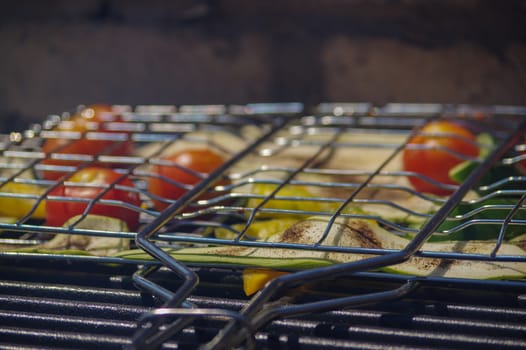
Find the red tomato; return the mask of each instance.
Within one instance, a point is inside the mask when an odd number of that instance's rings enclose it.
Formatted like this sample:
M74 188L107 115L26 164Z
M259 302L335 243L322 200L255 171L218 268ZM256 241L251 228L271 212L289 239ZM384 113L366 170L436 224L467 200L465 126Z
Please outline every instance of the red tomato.
M148 182L148 191L154 195L168 199L175 200L181 197L187 190L184 185L195 185L203 179L199 175L205 176L221 166L224 162L223 157L208 149L190 149L175 153L163 159L174 163L174 165L153 165L152 171L156 176L150 178ZM162 211L170 204L159 200L154 200L154 205L157 210ZM213 194L208 193L203 195L200 199L214 198ZM178 182L181 186L170 183L162 177ZM226 181L222 181L221 184L226 184Z
M43 151L48 155L52 153L71 154L94 155L93 156L101 154L117 156L126 156L131 154L133 150L133 143L129 140L117 142L113 140L103 139L87 139L85 135L81 135L81 138L77 140L62 138L50 138L46 140L43 146ZM121 116L112 112L111 106L101 105L94 105L83 110L66 121L61 123L54 130L64 132L75 132L84 133L89 131L96 132L111 133L116 131L108 129L105 123L110 122L122 122ZM41 162L46 165L71 166L78 166L82 161L46 158ZM65 174L60 171L43 171L43 178L50 180L56 180Z
M96 187L82 186L85 185L108 185L117 184L123 186L133 187L135 185L127 178L122 178L122 176L113 170L106 168L91 167L83 169L77 172L70 178L66 184L58 186L49 193L50 196L58 196L72 198L93 199L106 189L102 186ZM81 202L53 200L46 200L46 221L49 226L62 226L66 221L75 216L83 214L89 202ZM88 213L116 218L126 222L130 230L134 230L138 227L139 212L135 210L121 206L105 204L95 204ZM113 200L139 207L141 202L138 192L122 190L113 187L103 194L102 199L109 200ZM83 184L77 186L69 182Z
M526 175L526 157L525 159L518 162L517 167L521 174ZM522 156L526 156L526 151L521 151L520 154Z
M412 145L419 145L425 148L417 149L406 148L403 153L403 166L404 170L418 173L445 184L456 184L449 176L450 169L465 160L449 152L449 150L468 157L476 157L479 153L479 148L474 144L466 140L475 141L475 135L465 128L459 125L446 121L435 121L427 124L422 128L421 132L413 137L408 143ZM409 177L410 184L418 191L439 195L449 195L452 191L441 188L421 179L413 177ZM423 135L427 133L430 135Z

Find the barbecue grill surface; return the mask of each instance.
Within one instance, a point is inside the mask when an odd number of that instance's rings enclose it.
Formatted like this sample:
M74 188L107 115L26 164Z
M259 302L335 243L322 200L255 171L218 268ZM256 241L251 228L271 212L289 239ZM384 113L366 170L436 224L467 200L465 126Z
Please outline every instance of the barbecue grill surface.
M438 281L422 281L419 287L407 296L399 300L341 310L317 313L273 321L254 336L260 349L380 349L389 348L412 349L418 348L427 349L459 348L466 349L526 349L526 298L521 283L495 283L489 286L474 282L444 284ZM1 301L0 320L0 347L4 349L95 349L120 349L131 343L137 321L142 314L160 306L162 302L148 294L140 292L134 287L131 276L135 270L135 265L111 266L79 262L10 260L3 259L0 271L0 295ZM226 269L201 269L197 270L202 282L188 300L200 307L239 310L247 301L242 292L239 271ZM327 294L350 295L376 291L402 283L400 279L389 279L373 274L361 274L324 285L312 286L304 298L313 300ZM221 329L224 323L201 320L187 328L175 339L162 345L164 349L194 349L205 340L210 339ZM153 279L157 282L176 289L177 284L167 271L159 271Z

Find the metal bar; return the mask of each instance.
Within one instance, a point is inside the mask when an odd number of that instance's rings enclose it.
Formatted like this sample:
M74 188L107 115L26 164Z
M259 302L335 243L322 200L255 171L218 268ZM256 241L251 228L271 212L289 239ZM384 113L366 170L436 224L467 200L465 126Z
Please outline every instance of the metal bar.
M332 215L329 220L326 228L322 235L318 241L315 245L318 248L328 235L331 228L335 222L337 218L343 211L348 204L352 202L357 195L371 182L373 178L381 172L389 163L406 145L408 140L412 137L414 133L413 133L406 139L407 141L402 144L393 151L390 156L383 160L383 161L376 170L369 175L367 179L362 182L352 193L339 207Z
M416 349L420 347L440 349L449 339L456 348L487 348L520 349L523 340L526 311L516 300L525 290L524 284L516 286L511 294L507 283L495 281L492 287L486 288L482 281L465 281L471 285L460 284L460 291L454 281L447 282L423 278L418 289L403 301L349 310L339 310L321 314L311 314L296 318L275 320L255 335L256 343L263 348L276 348L278 343L285 349L319 350L324 349L345 349L352 346L381 349L388 345L392 348ZM77 289L87 289L80 285L74 288L65 287L66 296L54 286L36 285L34 290L17 292L8 285L7 290L0 286L4 297L0 299L2 323L6 331L0 333L0 348L15 348L12 343L17 342L17 349L34 348L57 347L84 334L91 340L96 340L93 335L108 332L110 336L124 337L125 342L114 346L119 348L130 343L130 322L134 323L140 315L151 311L148 307L123 305L119 302L118 291L107 306L101 303L107 292L94 299L85 300L75 294ZM213 318L209 321L184 329L177 339L163 344L163 348L189 347L195 348L218 328ZM364 288L370 281L403 283L403 276L361 273L349 277L348 287L337 291L343 297L347 293ZM243 303L242 299L224 299L213 294L207 296L191 297L187 299L204 309L229 309L236 312ZM49 270L27 269L38 264L27 265L5 266L2 279L16 278L25 279L22 274L49 275ZM67 320L68 314L73 316L69 330L57 329L64 336L52 337L51 327ZM74 348L110 347L102 336L99 343L93 342L70 344ZM78 283L92 283L91 270L78 275ZM53 273L60 277L66 266L57 261ZM329 289L321 288L317 293L333 293L334 289L329 285ZM118 332L119 321L126 324L125 332ZM134 304L140 304L139 292L134 291L137 297L130 301ZM209 273L214 282L219 270L213 269ZM82 327L78 334L73 331L73 327ZM482 293L483 297L473 297L474 293ZM70 275L79 269L68 269ZM37 326L31 328L31 322L38 322ZM208 279L203 273L203 283ZM48 327L46 319L53 323ZM97 323L101 326L102 330L97 330ZM50 298L41 299L42 294ZM373 284L372 289L381 287ZM88 319L82 324L83 316Z
M514 208L512 208L504 220L502 224L501 229L499 233L495 247L491 253L491 257L495 257L496 256L499 249L502 244L507 227L511 222L513 217L518 211L521 207L526 201L526 191L525 191L521 198L518 201Z
M147 225L141 230L136 237L136 245L156 258L178 275L184 279L183 284L174 294L171 300L165 303L164 307L170 308L178 306L187 298L198 283L198 279L197 275L183 264L178 262L156 245L148 240L153 235L164 225L168 223L174 216L182 211L185 205L196 198L212 184L216 181L235 163L250 153L266 140L282 128L285 124L290 121L285 118L275 118L272 128L268 132L244 149L239 152L236 156L229 159L217 169L209 175L205 181L200 182L191 190L182 195L179 199L170 205L151 223ZM143 348L152 334L157 333L165 337L180 329L176 324L171 330L169 326L166 330L160 331L161 323L157 322L149 328L141 328L134 337L133 346L139 348Z
M330 277L334 277L361 271L365 271L404 262L417 252L427 239L432 235L447 216L469 191L497 161L523 136L526 128L526 119L519 126L515 131L494 150L468 177L438 210L428 222L424 225L419 234L414 237L403 250L389 254L369 258L358 261L330 266L281 276L271 281L260 291L256 294L242 311L243 316L253 319L257 314L270 299L288 287L309 281ZM210 344L210 349L215 350L222 349L229 346L235 346L235 328L231 322Z
M340 128L339 132L334 133L332 137L326 142L320 146L317 152L300 166L295 169L284 179L280 183L272 192L268 195L252 210L248 219L244 227L234 240L237 244L245 234L248 228L254 220L258 211L267 203L273 198L274 198L279 191L296 176L302 171L306 168L312 165L320 155L332 145L338 138L342 131Z
M462 197L461 192L477 182L476 177L470 177L433 217L411 243L402 250L366 249L347 247L332 247L292 244L243 241L237 240L214 239L207 237L185 236L179 232L159 233L160 229L181 212L182 208L191 202L214 181L222 176L223 172L262 142L268 139L276 132L282 130L288 121L296 119L279 117L272 121L272 129L259 139L259 143L253 144L238 154L199 185L175 202L142 230L138 235L131 233L81 230L74 228L53 228L37 225L25 224L31 213L22 218L16 225L0 224L0 228L17 232L85 234L94 236L135 238L139 246L153 257L153 261L147 262L151 267L138 271L133 278L138 287L166 301L166 314L178 309L178 315L172 314L177 320L152 336L150 345L157 346L195 320L197 314L202 313L198 318L207 318L206 313L202 309L185 310L193 306L190 294L198 282L197 276L189 267L176 261L162 250L161 242L175 242L198 243L245 246L299 249L316 249L322 251L339 251L351 253L365 253L374 256L362 262L345 264L332 268L294 273L268 285L271 290L259 294L240 312L232 311L227 313L233 324L246 323L249 335L252 335L273 317L285 317L340 307L361 305L364 300L368 302L380 301L383 294L395 297L398 290L406 286L383 292L324 300L320 302L307 303L282 307L267 307L268 300L286 289L304 281L326 279L328 273L334 273L333 277L365 274L357 271L363 271L375 266L381 266L403 261L411 256L492 261L526 261L526 257L506 256L498 256L497 253L506 227L512 224L524 224L521 220L513 219L513 214L524 201L524 195L505 220L473 220L468 223L457 226L454 230L459 230L471 224L501 224L501 232L493 253L489 255L468 254L449 252L420 252L422 245ZM353 118L351 127L375 128L379 127L392 128L406 128L417 119L413 117L404 118L404 123L398 124L390 118L409 112L404 106L390 106L383 109L368 108L365 113L384 115L380 118L368 116ZM210 130L223 125L236 126L236 118L221 119L220 115L209 116L203 115L186 115L181 119L176 115L154 119L160 128L178 122L185 121L189 125L181 125L180 132L196 131L202 123L217 123L211 126L203 125ZM144 264L144 261L133 261L108 257L63 256L58 254L0 253L1 259L23 259L73 261ZM155 283L153 272L164 264L184 280L182 285L175 293ZM372 172L349 174L370 176L365 183L356 184L354 194L343 202L336 213L326 214L332 216L331 221L338 215L345 217L341 212L344 206L355 200L356 193L366 187L374 176L403 176L411 175L403 172L381 172L382 167L389 161L389 157L380 168ZM327 133L341 132L344 124L336 117L331 117L315 130L310 128L316 124L302 124L303 130ZM218 206L195 211L193 218L206 214L235 212L239 208ZM307 166L308 160L301 168L281 169L291 174L286 180L296 184L292 178L299 172L324 172ZM520 282L483 281L477 284L481 288L505 285L521 288L524 284ZM468 285L474 281L442 279L430 277L425 280L445 284ZM131 138L136 141L152 141L160 139L141 132L142 128L135 128L138 132ZM301 140L300 145L317 146L332 145L332 141L321 141ZM141 164L137 160L121 160L121 163L133 164L133 168L124 172L123 176L136 174L133 170ZM350 147L357 146L374 148L374 144L360 143L334 144L334 147ZM164 321L162 312L151 314L149 320L155 323ZM32 154L8 150L9 155L30 158ZM479 168L477 177L491 166L492 161L486 161ZM252 219L258 210L271 213L273 209L265 209L260 206L252 210ZM516 136L524 132L526 122L523 122L518 130L514 130ZM25 171L25 168L15 168L19 170L8 179L14 179ZM290 214L309 213L305 211L275 211L279 213ZM251 173L239 174L240 178L253 175L264 170L260 169ZM28 164L32 168L37 168L41 157ZM208 311L211 319L220 318L216 311ZM494 163L499 157L498 150L491 155ZM419 120L429 119L437 110L429 111L425 118ZM421 113L410 106L409 111L414 115ZM169 135L170 139L161 136L162 141L173 141L173 135ZM81 167L99 158L99 156L87 160ZM431 217L415 211L413 214L425 217ZM379 147L391 149L393 145L382 145ZM399 144L392 156L404 146ZM249 115L243 122L254 121ZM510 138L498 147L503 147L504 143L511 144ZM384 189L389 186L370 184ZM151 128L150 132L164 131ZM261 298L261 304L257 305L257 298ZM285 182L279 181L278 186L283 186ZM284 147L291 144L285 140ZM420 196L416 191L406 190ZM64 178L53 185L61 184ZM90 205L95 204L96 199L91 201ZM206 222L202 220L201 225L206 226ZM317 122L309 119L306 123ZM151 214L144 209L136 209ZM501 129L495 131L503 134ZM91 132L90 136L98 136ZM38 198L40 202L45 196ZM47 193L54 187L50 186ZM329 224L326 233L331 228ZM245 228L251 223L250 219Z
M142 316L138 322L140 327L146 323L155 321L166 318L177 318L179 319L175 322L183 320L180 316L187 316L186 321L192 321L199 318L212 319L216 319L224 321L231 320L239 324L242 328L247 330L248 334L245 345L245 349L250 350L255 348L254 332L251 327L251 324L237 312L223 309L209 309L205 308L193 309L167 308L160 308ZM152 343L148 344L154 348L169 338L163 337ZM180 331L184 325L190 322L185 322L178 326Z
M270 321L279 317L294 317L324 311L368 305L368 304L388 301L400 298L405 296L418 287L418 281L415 279L410 279L400 287L391 290L374 293L369 293L364 295L360 295L323 300L324 301L313 302L297 305L286 305L267 308L258 314L253 320L254 329L260 329Z

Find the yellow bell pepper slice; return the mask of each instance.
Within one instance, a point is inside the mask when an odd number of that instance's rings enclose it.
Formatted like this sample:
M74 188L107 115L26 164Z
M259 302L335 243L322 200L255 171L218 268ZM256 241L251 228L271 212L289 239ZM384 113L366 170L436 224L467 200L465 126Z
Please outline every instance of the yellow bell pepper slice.
M290 227L298 221L298 219L289 217L285 217L281 218L253 221L245 233L247 237L249 237L253 239L264 240L276 233L281 233ZM232 239L236 237L236 233L226 228L217 228L213 231L217 238L228 239ZM244 229L245 224L235 224L231 227L238 232Z
M263 208L287 211L287 209L296 213L285 213L259 212L257 215L258 218L293 217L299 219L304 219L322 213L332 213L340 207L341 202L332 201L325 201L319 200L320 196L315 193L308 186L289 184L280 189L275 195L273 199L271 199L263 205ZM256 195L269 196L276 188L276 184L254 184L251 189L251 193ZM348 205L344 208L343 213L350 214L365 214L365 211L356 205ZM255 208L262 203L263 199L259 198L250 198L247 202L247 208ZM275 197L297 197L297 199L275 199Z
M249 296L255 293L264 287L266 283L278 277L289 273L287 272L270 269L258 268L245 268L242 273L243 283L243 288L246 295Z
M305 212L321 212L333 210L338 207L336 205L320 201L315 200L316 196L306 186L298 185L287 185L282 188L276 193L275 198L270 200L263 205L263 208L271 209L286 210ZM255 184L252 188L252 193L258 195L269 196L275 189L277 185L271 184ZM261 204L263 200L260 198L250 198L247 203L247 207L254 208ZM259 213L258 217L272 217L278 215L271 213ZM300 217L308 216L314 214L307 214L303 215L299 214L285 214L291 216ZM300 199L274 199L277 197L297 197Z
M0 216L20 218L29 213L37 201L36 197L42 195L46 189L38 185L9 182L0 187ZM36 208L30 217L37 219L45 219L46 215L45 205L45 201L41 201ZM25 194L35 196L35 198L23 198L10 195L11 194Z

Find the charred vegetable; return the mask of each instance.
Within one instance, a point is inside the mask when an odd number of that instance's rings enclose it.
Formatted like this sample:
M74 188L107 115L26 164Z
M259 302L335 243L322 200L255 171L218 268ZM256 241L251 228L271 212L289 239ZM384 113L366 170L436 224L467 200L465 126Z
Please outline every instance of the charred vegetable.
M46 221L49 226L61 226L72 217L83 214L88 207L88 201L93 200L98 201L90 209L90 214L106 216L125 221L129 229L134 230L138 227L139 213L134 207L139 207L142 202L138 193L132 190L134 186L133 182L127 177L125 177L111 169L95 167L88 167L78 171L71 176L66 183L62 184L55 188L50 192L50 196L63 197L63 199L48 199L46 207ZM114 201L116 205L104 204L98 203L99 199ZM81 202L73 201L76 199L81 199L86 200Z
M85 255L110 256L126 249L129 249L129 239L109 237L101 237L88 235L74 234L57 234L51 239L44 243L27 247L12 247L3 250L30 253L39 253L43 254L48 253L70 255ZM88 215L79 222L80 216L76 216L67 221L64 225L66 228L75 223L75 229L80 230L93 230L98 231L121 232L129 231L125 221L105 216L93 215Z
M206 247L167 250L174 258L184 262L195 262L211 264L230 264L271 268L307 268L324 266L331 263L350 262L372 257L368 254L355 254L316 250L305 250L268 247ZM490 279L507 278L523 278L526 274L526 262L500 262L488 260L444 260L436 258L411 257L408 261L392 266L387 266L380 270L404 274L423 276L438 276L462 278ZM334 223L322 244L332 246L402 250L409 242L408 239L396 235L383 229L374 220L352 219L340 219ZM311 218L299 222L283 232L271 236L266 242L273 243L281 242L313 245L320 240L327 224L327 220L323 218ZM428 251L466 253L489 256L494 246L494 242L484 241L447 241L449 242L426 243L421 250ZM508 243L501 246L499 253L514 256L525 256L526 252L517 245ZM131 251L117 254L122 257L140 259L149 257L144 252Z

